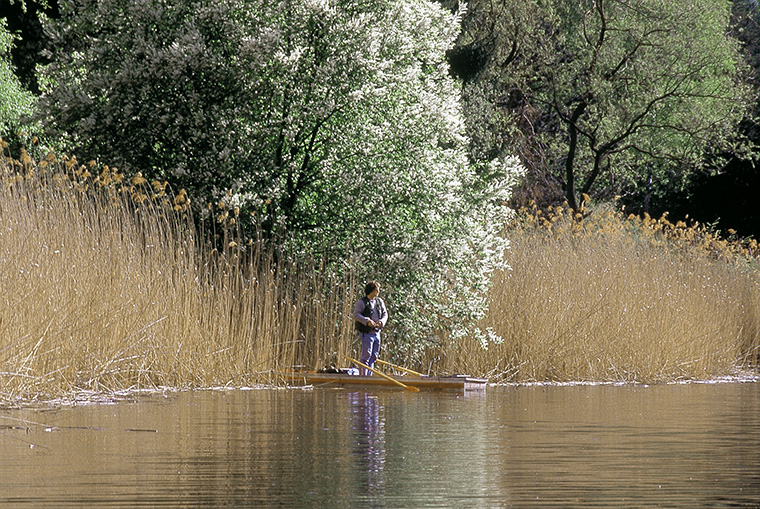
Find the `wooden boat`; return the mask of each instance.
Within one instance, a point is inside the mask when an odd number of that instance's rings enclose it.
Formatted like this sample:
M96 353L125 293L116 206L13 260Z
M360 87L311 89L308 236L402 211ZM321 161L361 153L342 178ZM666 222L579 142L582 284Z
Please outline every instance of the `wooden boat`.
M293 384L303 385L326 386L332 385L339 386L372 387L400 388L398 384L423 390L458 390L465 391L486 390L487 380L463 375L456 375L443 377L429 376L409 376L387 375L391 380L381 376L367 376L352 374L352 370L339 370L339 372L296 372L289 374L288 381Z

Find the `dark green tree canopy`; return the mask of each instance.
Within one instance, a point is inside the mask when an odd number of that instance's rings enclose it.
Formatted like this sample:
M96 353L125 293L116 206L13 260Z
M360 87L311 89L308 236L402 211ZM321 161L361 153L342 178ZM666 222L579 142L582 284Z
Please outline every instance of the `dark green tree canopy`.
M658 181L674 178L702 164L706 152L727 146L752 101L737 41L729 36L730 2L724 1L662 2L658 0L516 0L502 4L474 1L459 45L490 49L488 61L467 85L465 92L470 131L477 147L486 153L508 146L516 147L528 166L545 168L563 185L566 199L575 209L579 208L582 194L616 193L642 185L648 175Z

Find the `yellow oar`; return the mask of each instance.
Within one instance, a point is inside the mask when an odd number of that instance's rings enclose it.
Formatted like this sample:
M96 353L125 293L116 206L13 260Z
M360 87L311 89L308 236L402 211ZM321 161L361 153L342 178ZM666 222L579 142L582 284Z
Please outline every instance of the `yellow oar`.
M370 371L375 374L384 378L404 388L405 390L415 392L419 392L419 388L411 386L408 386L391 377L364 364L358 361L347 356L343 356L347 359L357 365Z
M401 370L405 372L419 377L422 377L427 376L420 373L388 362L377 359L376 363L377 362L383 365Z

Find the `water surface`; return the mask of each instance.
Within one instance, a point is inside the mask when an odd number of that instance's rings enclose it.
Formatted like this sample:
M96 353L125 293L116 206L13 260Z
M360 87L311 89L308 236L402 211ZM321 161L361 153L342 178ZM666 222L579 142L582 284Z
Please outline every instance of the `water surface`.
M116 404L0 411L0 504L46 506L229 506L438 507L614 506L643 507L759 506L760 502L760 383L724 383L635 387L595 386L490 388L484 393L445 393L384 390L357 391L342 389L206 391L144 396Z

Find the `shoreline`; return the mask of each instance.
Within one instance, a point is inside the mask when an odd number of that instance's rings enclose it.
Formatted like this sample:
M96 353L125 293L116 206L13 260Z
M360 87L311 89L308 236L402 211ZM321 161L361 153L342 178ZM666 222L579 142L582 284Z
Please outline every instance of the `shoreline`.
M122 389L110 392L84 391L75 391L68 395L49 399L21 398L11 401L0 401L0 411L25 410L33 409L46 410L57 407L70 407L94 405L111 405L136 402L140 397L161 396L168 398L184 392L220 392L270 390L279 391L286 390L309 391L319 388L312 385L283 385L255 384L251 386L172 387L164 386L154 388ZM742 371L735 374L706 379L688 379L663 382L599 381L570 381L562 382L554 381L510 382L488 383L489 388L537 388L598 387L644 388L673 385L704 385L727 384L760 383L760 372L752 371ZM359 389L352 387L344 390L362 390L367 391L384 390L387 388L365 388Z

